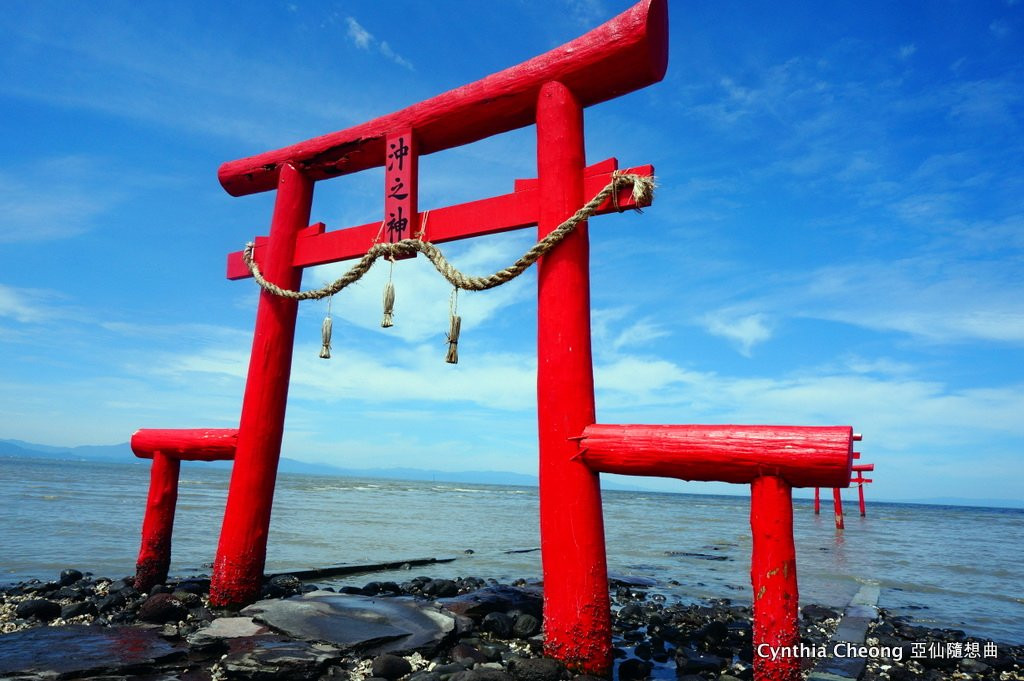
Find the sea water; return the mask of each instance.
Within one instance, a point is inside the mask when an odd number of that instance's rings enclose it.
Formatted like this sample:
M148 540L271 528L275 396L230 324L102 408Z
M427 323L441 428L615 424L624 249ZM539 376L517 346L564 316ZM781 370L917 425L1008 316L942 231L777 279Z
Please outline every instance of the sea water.
M881 587L880 606L930 626L951 627L1009 644L1024 644L1024 560L1024 510L869 503L867 516L847 515L845 531L835 530L829 503L815 516L810 501L795 501L794 526L801 602L843 607L863 583ZM452 562L380 574L317 581L320 586L360 585L373 579L400 581L421 574L437 577L474 576L505 581L541 578L537 488L280 474L276 490L266 567L268 573L339 565L402 561L431 557L456 557ZM52 578L69 566L114 578L133 574L149 479L147 463L120 464L0 458L0 583ZM603 493L609 572L653 579L669 598L687 601L726 597L739 604L750 604L749 497L607 491ZM187 462L181 468L171 575L207 574L215 553L230 472Z

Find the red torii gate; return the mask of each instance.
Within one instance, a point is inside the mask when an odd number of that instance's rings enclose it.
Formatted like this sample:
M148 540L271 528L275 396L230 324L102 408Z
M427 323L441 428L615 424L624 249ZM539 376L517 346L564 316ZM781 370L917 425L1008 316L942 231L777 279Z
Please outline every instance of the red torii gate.
M863 475L864 472L869 472L874 470L874 464L856 464L852 466L852 471L857 475L849 481L852 484L857 483L859 502L859 512L862 517L866 517L866 509L863 485L874 481L870 478L865 478Z
M857 483L859 499L859 510L862 517L866 517L866 509L863 488L863 484L873 482L873 479L863 478L863 472L874 470L874 464L854 464L851 469L859 477L851 479L850 483ZM836 529L844 529L845 525L840 488L833 488L834 517ZM815 486L814 495L814 512L817 516L820 512L820 489ZM860 452L853 452L853 459L860 459ZM859 435L854 437L859 440Z
M583 108L646 86L663 78L667 62L667 0L643 0L628 11L571 43L510 69L359 126L221 166L220 183L234 196L277 189L269 237L256 239L252 255L266 279L284 289L298 290L303 267L360 257L374 244L381 222L328 232L323 223L309 224L314 182L385 165L385 226L389 243L411 236L436 243L537 225L539 237L548 234L615 176L616 160L584 166ZM730 426L602 426L595 423L590 327L588 235L583 224L538 262L538 403L542 556L544 574L546 653L589 673L607 673L611 669L610 613L599 481L599 471L751 484L755 642L795 647L797 595L790 487L849 485L853 435L850 427ZM211 582L211 604L218 606L242 605L257 598L262 582L272 501L282 438L298 302L263 290L260 298L239 429L139 430L131 441L137 456L154 458L137 575L140 589L166 579L180 459L234 459L225 514ZM517 181L512 194L430 211L428 226L417 207L417 157L535 123L537 128L538 179ZM758 678L797 679L800 661L784 657L777 661L758 658ZM627 185L599 207L598 214L638 205ZM251 276L240 252L228 257L228 278ZM654 169L644 165L628 172L649 177Z

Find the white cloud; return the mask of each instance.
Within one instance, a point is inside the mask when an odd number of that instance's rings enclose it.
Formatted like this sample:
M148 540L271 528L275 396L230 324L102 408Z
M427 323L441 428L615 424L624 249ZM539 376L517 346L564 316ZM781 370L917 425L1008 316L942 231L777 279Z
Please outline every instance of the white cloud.
M0 318L6 317L22 323L36 323L49 319L52 315L48 305L44 301L51 297L50 293L34 289L17 288L0 284Z
M374 49L390 61L411 71L415 70L413 64L399 54L385 41L379 41L352 16L346 17L347 35L348 39L358 48L365 51L370 51Z
M766 314L760 313L747 314L737 313L732 310L720 310L703 315L699 321L709 333L728 339L736 345L738 350L743 356L750 357L754 346L770 339L774 332Z
M68 156L39 160L8 173L0 173L0 243L28 242L67 238L85 232L93 226L95 220L115 206L119 200L118 192L102 187L95 177L96 169L105 166L99 159L76 156Z
M901 59L906 59L916 53L917 49L916 44L911 43L900 46L899 51L899 55Z
M348 28L347 33L348 37L356 47L365 50L369 50L374 37L365 28L361 26L355 18L350 16L346 18L346 23Z

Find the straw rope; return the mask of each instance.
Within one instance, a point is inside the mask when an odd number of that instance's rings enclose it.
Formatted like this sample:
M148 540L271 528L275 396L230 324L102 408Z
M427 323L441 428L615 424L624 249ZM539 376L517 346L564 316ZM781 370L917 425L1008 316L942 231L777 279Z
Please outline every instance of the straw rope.
M490 275L477 277L464 274L447 261L442 252L432 243L418 239L405 239L391 243L375 243L361 259L339 278L319 289L300 291L284 289L264 278L253 258L254 242L247 243L242 255L245 263L256 281L264 289L275 295L297 300L321 299L333 295L362 278L380 257L391 258L410 255L419 252L424 254L443 277L458 289L478 291L496 287L513 280L549 252L582 222L593 216L604 201L612 197L618 209L616 198L619 188L628 184L632 185L632 195L637 204L650 203L655 185L651 177L616 171L607 185L569 218L539 241L511 265Z

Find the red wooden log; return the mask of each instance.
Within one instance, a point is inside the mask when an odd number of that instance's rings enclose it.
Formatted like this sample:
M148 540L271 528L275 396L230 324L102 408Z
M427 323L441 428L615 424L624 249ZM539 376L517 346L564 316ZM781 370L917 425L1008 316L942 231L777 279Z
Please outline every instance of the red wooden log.
M814 512L816 515L820 514L820 488L815 486L814 493Z
M283 432L298 302L261 290L249 367L240 420L236 452L220 539L211 582L211 603L217 607L235 606L250 603L258 597L262 583L271 510ZM267 278L285 288L299 289L302 270L292 266L297 233L309 224L314 182L289 164L280 172L264 271Z
M874 464L856 464L852 466L852 470L859 473L863 472L874 471Z
M514 193L430 210L423 238L437 244L475 236L499 233L537 225L539 218L537 179L516 180ZM378 221L354 227L327 231L323 223L313 224L299 233L293 263L294 267L305 267L361 257L369 250L380 231L382 224ZM614 158L588 167L584 183L584 195L587 200L606 186L618 164ZM242 250L227 255L227 279L242 279L252 276L242 258ZM618 191L618 204L621 209L645 206L633 200L630 186L625 186ZM267 241L265 237L255 237L254 260L262 267ZM649 165L627 168L624 172L653 177L654 169ZM610 198L598 207L598 215L616 211ZM420 212L416 224L422 224L424 212Z
M153 458L156 452L178 460L212 461L221 460L230 460L234 458L238 429L141 429L132 434L131 447L135 455L140 458Z
M172 455L157 452L150 455L153 460L150 473L150 483L145 514L143 522L141 544L136 567L135 588L141 592L148 592L154 585L166 582L170 563L173 527L177 497L180 467L180 460Z
M859 500L859 510L861 518L866 516L865 498L864 497L863 483L857 485Z
M537 377L539 448L540 522L545 604L545 653L581 673L605 676L611 672L611 625L599 476L575 458L577 444L569 439L595 420L590 328L589 249L586 225L579 225L555 250L540 259L538 274L538 368ZM540 204L539 237L544 236L582 205L584 156L582 105L565 85L550 82L541 89L537 106L537 133Z
M232 195L239 196L274 189L281 164L292 163L314 181L383 165L385 157L385 137L389 132L414 128L423 155L462 145L535 123L538 94L545 83L559 80L572 90L582 106L588 106L626 94L661 80L667 67L668 29L666 0L643 0L626 12L571 42L521 64L369 122L263 154L222 164L218 174L222 186Z
M751 511L752 551L751 578L753 590L753 623L754 673L757 681L798 681L801 677L799 656L782 652L795 651L800 642L798 626L798 589L796 571L796 559L793 530L791 488L782 478L770 475L757 478L751 483Z
M583 429L579 445L581 460L595 471L631 475L660 476L692 480L750 483L761 475L780 476L792 487L832 487L849 485L852 460L852 428L845 426L811 427L785 426L688 425L615 425L593 424Z
M833 491L834 509L836 529L844 529L845 525L844 521L844 517L840 492L839 488L834 488Z

